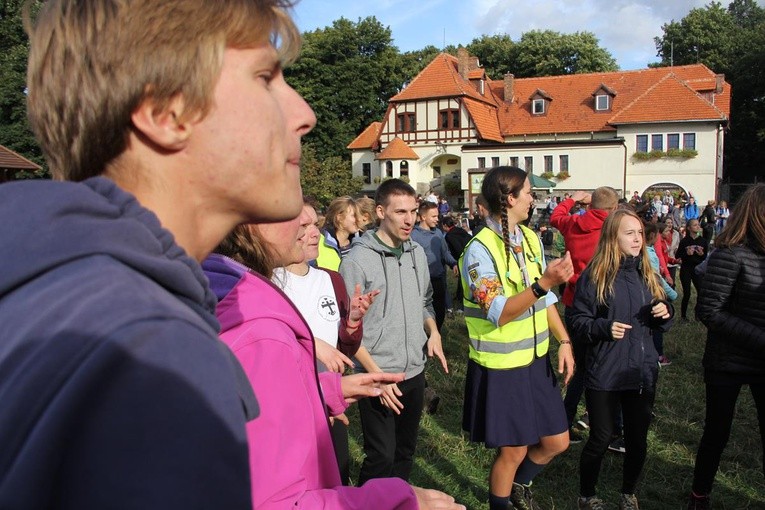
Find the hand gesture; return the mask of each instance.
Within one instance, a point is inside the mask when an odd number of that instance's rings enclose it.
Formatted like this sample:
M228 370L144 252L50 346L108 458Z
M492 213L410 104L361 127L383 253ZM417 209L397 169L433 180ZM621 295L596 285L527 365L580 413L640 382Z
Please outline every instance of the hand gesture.
M349 404L366 397L374 397L378 396L383 397L388 386L396 386L394 383L404 381L405 374L401 373L392 374L380 372L375 373L362 373L349 375L341 377L341 387L343 396ZM397 393L400 397L401 392Z
M355 284L354 294L351 299L350 304L349 321L357 322L362 320L375 298L380 292L380 290L374 290L368 293L361 294L361 284Z
M382 387L382 393L380 396L380 400L383 405L388 408L396 414L400 414L400 410L404 408L398 397L402 396L402 393L396 384L390 384Z
M611 327L611 337L615 340L623 339L627 331L633 327L629 324L627 324L614 321Z
M581 190L573 193L571 197L575 202L579 202L585 204L589 204L591 201L591 194Z
M544 288L548 289L566 282L574 275L573 265L571 259L570 252L566 251L564 257L554 260L548 264L542 277L540 280L544 279L545 283L540 283Z
M332 425L334 424L335 420L337 420L343 423L347 426L349 426L349 420L345 414L346 413L341 413L340 415L334 416L330 416L329 421L331 426Z
M318 338L315 338L315 345L316 357L326 366L328 370L333 372L342 373L345 371L345 364L349 367L353 367L353 362L341 352L324 341Z
M415 486L411 486L416 496L419 510L465 510L465 506L456 503L453 497L439 491L431 489L425 489Z
M432 332L427 342L427 353L429 357L433 357L434 355L440 360L445 373L448 373L448 367L447 363L442 347L441 335L434 327Z
M651 311L652 316L656 318L667 319L670 317L669 310L665 302L658 302L652 306Z

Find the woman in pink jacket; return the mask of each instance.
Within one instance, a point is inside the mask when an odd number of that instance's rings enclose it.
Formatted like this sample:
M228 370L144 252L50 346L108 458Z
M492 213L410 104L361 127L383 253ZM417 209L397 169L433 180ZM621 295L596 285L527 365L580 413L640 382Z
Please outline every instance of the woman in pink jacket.
M343 377L334 371L317 374L312 333L301 315L283 293L269 281L273 267L302 260L302 239L310 218L304 214L288 223L239 226L202 265L219 300L216 313L221 325L221 337L238 358L249 378L260 405L260 416L247 425L250 456L253 507L257 509L395 509L408 510L437 508L454 509L463 508L442 492L411 487L401 479L374 479L359 488L342 486L329 432L327 410L332 415L339 415L357 398L380 395L379 384L400 381L404 374L359 374ZM256 274L249 267L259 268L265 275Z

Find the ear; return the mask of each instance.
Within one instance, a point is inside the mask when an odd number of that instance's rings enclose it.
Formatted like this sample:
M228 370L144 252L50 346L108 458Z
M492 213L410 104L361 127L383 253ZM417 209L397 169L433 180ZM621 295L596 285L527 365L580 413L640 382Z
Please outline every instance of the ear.
M197 116L183 120L185 102L181 94L176 94L164 108L160 108L153 99L149 98L143 100L141 104L131 113L131 120L136 130L155 144L167 150L179 150L185 147L191 135Z
M384 209L382 205L378 204L375 209L377 217L379 220L383 220L384 218Z

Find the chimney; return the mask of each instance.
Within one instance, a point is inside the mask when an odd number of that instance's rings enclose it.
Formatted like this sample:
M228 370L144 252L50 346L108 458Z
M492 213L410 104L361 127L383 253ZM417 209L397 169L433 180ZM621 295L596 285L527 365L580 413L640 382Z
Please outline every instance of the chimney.
M511 104L513 100L514 88L514 76L511 72L504 75L504 100L506 104Z
M715 89L715 94L719 94L722 93L725 79L725 75L723 74L716 74L715 77L716 82Z
M478 69L479 69L480 66L478 57L474 56L472 57L468 57L468 70L471 71Z
M458 71L462 78L466 80L468 79L469 68L470 62L469 63L470 58L468 52L464 47L460 47L457 54L458 62Z

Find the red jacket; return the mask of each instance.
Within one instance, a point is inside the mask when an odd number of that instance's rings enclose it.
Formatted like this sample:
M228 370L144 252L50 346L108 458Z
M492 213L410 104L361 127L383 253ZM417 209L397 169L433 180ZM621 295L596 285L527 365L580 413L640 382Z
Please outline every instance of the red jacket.
M561 232L565 240L566 249L570 252L574 270L574 274L567 283L562 299L563 304L569 308L573 305L576 282L589 261L593 257L600 235L601 228L610 211L599 209L590 209L583 215L569 215L570 210L575 204L574 199L565 199L553 211L550 218L550 224Z

